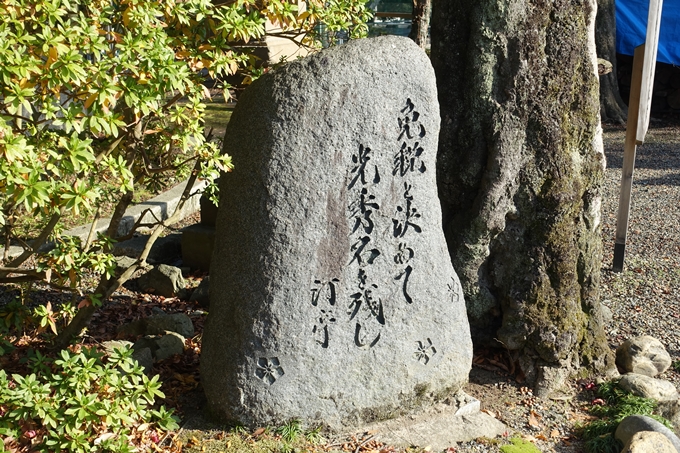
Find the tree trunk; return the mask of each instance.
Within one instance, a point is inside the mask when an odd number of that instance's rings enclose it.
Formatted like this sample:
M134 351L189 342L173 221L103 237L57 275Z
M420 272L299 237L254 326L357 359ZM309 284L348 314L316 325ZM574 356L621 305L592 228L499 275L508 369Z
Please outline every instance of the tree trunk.
M454 266L463 284L475 344L491 343L507 348L517 360L529 383L536 383L538 392L546 395L570 372L585 366L600 373L614 371L613 358L602 328L598 289L601 263L600 196L604 162L599 115L594 29L595 0L530 0L440 0L434 4L432 18L432 59L438 82L442 121L437 170L446 237Z
M600 109L602 121L607 121L616 122L624 125L627 117L627 107L620 95L619 90L617 76L616 53L616 35L615 4L615 0L598 0L598 7L596 21L595 39L596 43L597 54L599 58L609 61L612 65L612 71L606 74L600 76Z
M413 0L412 24L409 36L417 45L424 49L427 44L428 29L429 29L432 6L432 0Z

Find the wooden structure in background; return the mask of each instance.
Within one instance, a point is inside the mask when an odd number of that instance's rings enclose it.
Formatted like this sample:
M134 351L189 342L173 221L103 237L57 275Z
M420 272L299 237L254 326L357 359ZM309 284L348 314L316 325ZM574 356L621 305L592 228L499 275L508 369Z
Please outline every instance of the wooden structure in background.
M622 272L624 266L625 250L629 220L634 166L637 145L643 144L649 125L656 59L663 0L650 0L646 38L645 43L635 49L629 104L628 119L627 123L623 165L614 251L613 270L617 272Z

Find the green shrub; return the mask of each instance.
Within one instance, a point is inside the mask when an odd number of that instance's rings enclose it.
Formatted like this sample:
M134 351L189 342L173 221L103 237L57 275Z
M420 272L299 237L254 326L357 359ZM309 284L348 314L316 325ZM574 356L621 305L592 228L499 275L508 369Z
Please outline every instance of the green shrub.
M150 379L144 375L140 366L131 357L132 351L128 348L117 349L105 360L93 349L85 349L77 354L63 349L60 359L52 362L38 352L28 359L32 373L26 376L16 375L9 377L0 369L0 437L5 439L4 445L19 444L33 444L31 451L48 452L60 451L77 452L112 451L118 452L133 451L131 443L135 430L148 429L170 430L178 428L176 418L162 406L158 410L152 407L156 397L163 397L157 375ZM4 443L0 440L0 452Z

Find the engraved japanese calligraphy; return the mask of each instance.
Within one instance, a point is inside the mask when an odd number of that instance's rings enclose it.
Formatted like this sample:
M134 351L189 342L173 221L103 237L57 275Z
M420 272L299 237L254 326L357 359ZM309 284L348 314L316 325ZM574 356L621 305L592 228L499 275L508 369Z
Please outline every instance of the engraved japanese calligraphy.
M314 286L311 291L312 293L312 306L317 308L316 320L312 332L316 337L316 341L323 348L329 347L330 326L336 323L335 311L335 307L337 300L337 290L336 286L340 279L334 278L327 282L322 282L318 280L314 280Z
M387 38L356 40L273 68L245 89L229 122L223 146L238 165L220 180L220 198L211 271L210 312L205 323L200 373L211 412L224 420L250 426L276 425L294 418L309 426L323 425L339 432L370 421L371 414L402 412L446 398L466 384L473 358L464 301L445 239L437 185L436 159L440 124L439 104L434 73L426 54L409 39Z

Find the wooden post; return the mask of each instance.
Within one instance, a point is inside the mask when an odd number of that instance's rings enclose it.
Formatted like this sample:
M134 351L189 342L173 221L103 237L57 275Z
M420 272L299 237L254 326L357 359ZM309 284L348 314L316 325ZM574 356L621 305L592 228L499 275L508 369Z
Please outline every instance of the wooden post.
M662 14L663 0L649 0L649 6L644 57L643 61L639 105L636 139L638 145L643 144L649 124L655 72L661 18Z
M623 271L626 240L629 218L634 165L637 145L637 138L638 118L640 103L640 95L642 80L642 73L645 50L644 44L635 49L634 55L626 132L619 203L614 251L613 270L618 273Z

